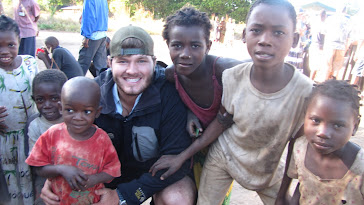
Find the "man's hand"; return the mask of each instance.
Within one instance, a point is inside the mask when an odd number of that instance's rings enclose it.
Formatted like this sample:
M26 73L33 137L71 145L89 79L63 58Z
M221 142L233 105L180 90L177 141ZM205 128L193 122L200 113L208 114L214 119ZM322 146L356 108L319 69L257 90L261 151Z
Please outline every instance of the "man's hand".
M101 196L101 198L99 202L94 204L95 205L118 205L119 203L119 198L117 193L116 190L114 190L106 188L102 188L102 189L95 190L95 192L96 194Z
M155 176L156 172L163 169L167 169L167 171L161 175L160 179L163 180L167 178L171 175L178 171L184 162L182 159L180 159L179 155L164 155L158 159L159 160L155 162L150 169L149 172L152 173L152 176Z
M60 172L62 175L66 180L70 186L72 190L77 190L75 191L84 190L88 179L88 176L84 174L82 170L78 168L73 166L63 165Z
M6 129L9 127L5 124L5 120L4 118L9 115L8 114L8 113L5 112L7 111L6 107L2 106L0 106L0 134L3 135L6 133Z
M82 42L83 47L88 48L89 47L88 42L89 44L89 39L85 38L84 38Z
M58 196L53 193L51 189L51 181L50 181L47 179L41 191L40 197L41 197L46 205L58 205L60 204L60 200Z

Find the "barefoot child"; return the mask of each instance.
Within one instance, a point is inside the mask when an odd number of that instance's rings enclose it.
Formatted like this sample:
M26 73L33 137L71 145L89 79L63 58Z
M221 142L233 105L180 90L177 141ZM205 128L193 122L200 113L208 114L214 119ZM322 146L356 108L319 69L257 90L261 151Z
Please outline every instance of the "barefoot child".
M203 129L198 130L200 133L211 123L218 113L221 104L222 88L221 77L224 70L239 64L243 62L227 58L221 58L208 54L211 47L210 32L212 26L207 14L199 11L192 7L185 7L168 17L164 26L163 37L168 46L173 65L167 68L165 72L167 79L175 84L181 98L185 104L196 116L201 123ZM197 187L199 187L200 176L202 168L208 149L205 149L194 155L194 174ZM164 164L174 161L174 166L181 166L183 162L193 155L192 153L188 158L182 158L181 155L175 156L165 156L157 162L158 166L154 171L165 168ZM169 169L162 177L166 178L173 173L174 168L172 165ZM194 136L196 135L194 127L189 127ZM229 200L229 193L225 200L227 205Z
M257 0L252 6L247 17L247 26L243 33L243 41L247 43L247 48L253 62L241 64L230 69L225 70L222 77L223 90L222 105L228 113L233 115L234 124L223 132L210 147L202 172L198 197L198 204L221 204L232 181L234 180L244 187L257 192L264 204L274 204L283 175L284 162L280 160L284 149L289 139L297 134L303 124L304 115L303 110L304 100L312 90L312 83L309 78L298 72L293 66L283 63L285 58L296 39L294 34L296 22L296 14L293 6L287 0ZM216 139L216 132L209 132L211 125L204 132L207 137Z
M62 204L80 203L83 204L91 204L99 201L100 197L93 192L103 187L103 183L109 182L115 177L120 176L120 163L116 152L108 135L101 129L93 125L94 119L100 114L101 108L99 105L100 97L100 88L93 80L85 77L76 77L66 82L63 87L61 96L63 123L53 126L42 135L37 141L30 155L26 161L30 165L36 167L36 173L41 176L51 178L53 192L57 194Z
M38 69L36 61L32 56L24 55L18 55L19 41L19 29L15 21L1 14L0 19L0 101L0 107L2 111L0 118L0 165L5 176L7 186L11 200L9 204L34 204L32 182L30 168L25 162L26 156L24 149L24 130L28 115L29 116L37 112L34 103L31 98L31 89L32 81Z
M56 70L44 70L35 76L32 84L33 90L32 98L36 105L39 113L35 114L28 119L28 123L27 134L29 147L28 150L31 151L39 137L53 125L63 122L63 119L59 109L61 97L61 91L63 84L67 81L67 77L62 71ZM35 204L41 204L40 193L46 179L37 175L32 171L35 193ZM26 147L26 154L28 152Z
M308 105L305 118L304 127L304 137L299 138L295 143L293 152L288 171L289 178L298 178L300 195L299 202L292 204L299 204L303 205L308 204L364 204L364 188L363 184L364 166L364 151L357 145L349 141L350 137L357 131L360 117L359 112L360 105L359 100L358 91L350 85L344 81L330 80L316 86L308 99Z

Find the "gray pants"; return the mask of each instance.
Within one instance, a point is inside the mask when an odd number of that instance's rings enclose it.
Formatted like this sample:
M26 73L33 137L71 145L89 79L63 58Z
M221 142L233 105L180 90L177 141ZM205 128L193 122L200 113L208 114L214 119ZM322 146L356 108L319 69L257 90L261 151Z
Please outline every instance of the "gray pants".
M91 64L91 60L93 63L96 69L96 74L99 75L101 69L106 68L107 68L107 64L106 43L106 37L98 40L92 40L90 39L88 44L89 46L88 48L82 47L81 48L79 52L79 57L78 61L84 73L85 76Z

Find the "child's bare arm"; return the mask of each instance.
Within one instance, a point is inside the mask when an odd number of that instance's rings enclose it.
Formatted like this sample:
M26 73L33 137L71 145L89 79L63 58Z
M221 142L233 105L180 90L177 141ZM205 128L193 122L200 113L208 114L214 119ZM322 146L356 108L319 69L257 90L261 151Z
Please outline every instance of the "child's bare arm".
M90 188L100 183L107 183L114 179L114 177L104 172L100 172L102 173L92 174L94 175L88 175L88 179L85 186L86 189Z
M60 175L64 177L70 186L72 190L84 190L84 188L87 182L88 178L88 176L84 174L82 170L76 167L68 165L48 165L40 167L35 167L36 174L43 177L50 178L56 177Z
M281 186L279 191L277 197L275 204L276 205L286 205L290 204L289 201L289 199L287 197L287 191L291 183L292 179L289 177L288 177L286 173L285 173L283 178Z
M288 171L291 160L291 156L292 157L295 140L303 135L303 126L301 126L301 127L294 137L293 137L289 143L288 147L288 151L287 155L285 168L284 175L283 177L281 186L276 200L275 205L280 205L291 204L291 200L287 198L287 191L290 185L292 180L288 175Z
M203 133L201 137L197 138L189 147L178 155L165 155L161 157L158 161L153 164L149 171L154 176L157 171L164 169L169 169L165 173L161 175L161 180L163 180L171 175L177 171L187 159L191 158L193 155L213 142L222 134L224 130L231 126L232 117L222 106L218 115L210 124ZM229 118L231 120L226 120Z
M4 118L9 114L5 112L7 111L6 107L2 106L0 106L0 134L3 134L1 135L5 134L7 127L7 126L4 121L6 120Z

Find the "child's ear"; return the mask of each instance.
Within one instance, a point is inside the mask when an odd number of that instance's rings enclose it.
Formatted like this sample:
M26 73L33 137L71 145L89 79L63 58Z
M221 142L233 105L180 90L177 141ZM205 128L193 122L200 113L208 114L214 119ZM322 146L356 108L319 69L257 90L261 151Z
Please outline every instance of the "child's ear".
M96 112L96 114L95 118L98 118L100 116L102 108L102 106L99 106Z
M244 28L242 35L242 39L243 43L246 43L246 28Z
M353 132L352 135L353 137L355 135L358 129L358 127L360 123L360 118L358 118L357 122L354 126Z
M299 33L295 32L294 35L293 39L292 48L294 48L298 45L299 39Z
M112 59L109 55L107 58L108 62L108 66L109 64L111 68L112 66Z
M60 101L57 103L59 112L62 116L62 105Z
M212 45L212 41L210 39L207 44L207 48L205 54L208 54L210 50Z

